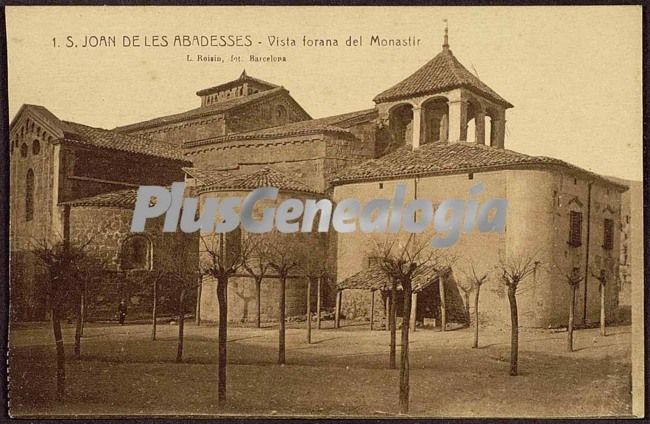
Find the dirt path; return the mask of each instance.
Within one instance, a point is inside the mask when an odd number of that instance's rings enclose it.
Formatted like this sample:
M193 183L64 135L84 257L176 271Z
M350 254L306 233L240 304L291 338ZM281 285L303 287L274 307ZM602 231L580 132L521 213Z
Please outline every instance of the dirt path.
M311 345L305 344L305 330L289 329L287 335L287 366L276 366L277 330L273 328L256 329L235 327L229 330L228 405L219 407L216 403L216 327L188 325L186 332L185 364L174 364L177 326L159 325L159 341L149 341L150 329L145 325L88 326L82 345L83 360L67 362L67 402L61 406L54 401L53 345L48 327L15 329L11 336L10 375L11 413L20 416L45 414L150 415L188 414L193 415L306 415L377 416L394 415L397 410L397 390L398 370L387 370L388 332L367 330L367 326L356 325L313 332ZM509 332L489 328L482 332L480 349L471 349L471 331L467 329L447 332L420 330L411 335L411 414L418 416L500 416L504 417L563 416L623 416L631 414L630 377L630 327L611 328L609 337L599 337L597 329L576 331L576 353L564 352L566 334L537 330L522 330L519 377L508 376ZM64 340L72 341L72 328L66 328Z

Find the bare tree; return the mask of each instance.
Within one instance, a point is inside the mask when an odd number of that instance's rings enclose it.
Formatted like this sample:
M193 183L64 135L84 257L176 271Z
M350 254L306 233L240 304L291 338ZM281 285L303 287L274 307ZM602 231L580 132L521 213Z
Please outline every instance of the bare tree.
M176 296L178 300L177 306L178 322L178 337L176 362L179 363L183 361L184 337L184 330L186 307L186 297L189 292L195 290L198 284L196 281L195 275L191 273L176 273L173 272L169 273L171 282L176 283Z
M254 279L255 283L256 311L256 327L261 328L261 285L265 277L268 273L270 266L268 262L269 256L269 246L266 240L262 237L258 237L255 247L251 253L251 257L243 263L243 267L248 274Z
M576 293L581 281L583 281L584 277L581 273L579 267L572 267L571 271L563 273L563 276L570 289L569 315L567 329L567 352L573 352L573 337L574 327L575 311Z
M606 295L606 288L607 278L605 269L601 269L598 275L591 271L592 276L596 278L599 282L600 302L600 336L606 336L606 307L605 303Z
M465 292L465 288L461 287L468 297L470 291L474 291L474 335L472 348L478 348L479 342L479 300L480 290L483 284L487 281L488 273L486 272L477 272L476 267L473 261L469 260L469 270L465 272L465 280L468 284L469 290ZM469 315L469 300L467 296L466 303L468 310L468 317Z
M152 341L156 341L157 329L158 303L159 297L159 286L164 274L162 271L158 271L150 273L153 282L152 307L152 326L151 337Z
M519 284L535 271L539 263L535 258L534 254L530 256L523 254L509 256L508 258L500 258L497 268L500 269L502 282L506 284L511 316L511 346L510 375L514 376L518 375L518 318L517 301L516 297Z
M306 336L307 343L311 343L311 283L327 275L329 271L327 257L324 260L323 256L307 250L302 250L298 262L300 271L308 279L306 302L306 325L307 329ZM324 244L327 240L322 238L318 241ZM318 302L320 302L320 292L318 295ZM316 309L320 310L320 306Z
M78 323L81 312L81 301L82 279L85 273L84 269L96 263L85 251L91 240L81 244L71 244L69 240L52 242L42 241L34 243L33 252L47 270L48 274L47 291L50 301L53 331L56 348L57 389L56 396L58 401L63 401L65 393L65 355L61 325L61 321L70 307L74 306L76 310ZM77 326L75 333L75 357L80 357L80 332Z
M291 271L297 268L300 264L299 260L303 256L305 247L301 244L302 239L301 235L297 233L280 234L274 231L265 235L267 241L268 251L268 264L277 274L280 281L279 294L279 309L278 313L279 327L279 339L278 364L286 364L286 356L285 352L286 348L285 338L286 334L285 322L286 316L286 283Z
M375 248L374 256L379 259L379 265L386 276L391 282L392 287L401 286L403 297L403 316L401 334L401 346L399 396L400 413L407 413L409 406L409 394L410 390L409 381L409 317L411 313L412 303L413 283L414 279L429 267L438 271L445 271L443 264L449 260L437 250L432 249L428 241L419 241L415 234L411 234L405 243L401 243L394 238L386 240L382 243L378 243ZM394 325L390 331L394 331Z
M253 247L250 238L227 245L225 234L212 234L201 238L201 273L217 279L217 295L219 310L218 353L218 399L220 403L226 401L226 376L227 354L227 288L229 280L245 263Z

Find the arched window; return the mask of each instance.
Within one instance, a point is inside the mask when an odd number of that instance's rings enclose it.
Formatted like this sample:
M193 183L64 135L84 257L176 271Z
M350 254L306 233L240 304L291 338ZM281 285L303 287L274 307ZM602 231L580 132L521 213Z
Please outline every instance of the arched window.
M150 270L152 255L151 242L145 236L135 235L125 240L120 251L120 266L122 270Z
M30 222L33 218L34 206L34 173L32 169L29 169L27 173L26 179L25 192L25 220Z
M20 153L22 158L27 157L28 151L28 147L26 143L22 143L20 147Z
M33 142L32 147L32 151L33 155L38 155L40 152L40 143L36 138Z
M278 105L276 109L276 114L277 118L281 119L286 117L287 112L285 107L281 105Z

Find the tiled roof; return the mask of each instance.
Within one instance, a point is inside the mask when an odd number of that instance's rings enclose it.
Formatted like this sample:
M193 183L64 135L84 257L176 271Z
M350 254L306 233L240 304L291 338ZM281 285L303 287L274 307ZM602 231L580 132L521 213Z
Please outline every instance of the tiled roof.
M235 98L221 102L214 103L213 105L196 108L185 112L169 115L148 120L115 128L118 131L127 132L155 127L195 118L219 114L283 92L288 94L288 91L282 87L279 87L245 96Z
M135 206L137 194L137 189L125 189L127 190L122 190L105 193L90 197L82 198L62 203L63 205L78 206L116 207L125 208L132 208Z
M197 192L225 191L238 190L253 190L262 187L272 187L277 188L282 191L291 191L309 193L319 193L302 182L301 182L287 176L269 167L265 167L251 172L233 172L232 175L217 182L197 187Z
M518 152L465 142L451 143L437 142L422 145L414 151L410 146L404 146L378 159L372 159L343 170L330 182L335 185L365 181L371 181L397 179L407 177L440 175L508 169L560 167L613 185L624 191L627 187L599 175L570 164L558 159L540 156L531 156Z
M245 82L255 82L259 84L270 88L274 88L278 87L278 85L249 76L247 75L245 69L238 79L237 79L215 86L200 90L195 93L199 96L203 96L211 94Z
M507 107L513 106L466 69L455 57L449 48L444 50L410 76L397 84L376 96L373 101L379 103L440 92L462 87L475 91L491 100Z
M377 115L376 109L368 109L359 111L317 119L307 120L269 128L242 133L231 134L212 138L184 143L183 147L193 147L222 142L240 140L248 140L269 139L283 137L315 134L330 133L351 134L347 128L352 125L374 119Z
M202 185L208 185L217 183L225 179L233 176L238 167L227 169L215 169L207 168L189 167L185 167L181 169L192 177L197 179Z
M377 265L372 265L336 284L338 289L354 289L377 290L390 290L391 286L391 282L382 269ZM436 281L441 272L432 266L425 265L420 268L414 278L412 283L414 292L418 292L427 287L431 284ZM402 289L401 285L397 285L398 290ZM450 269L446 269L443 273L447 273Z
M185 159L180 148L173 144L150 139L140 136L133 136L121 133L114 130L107 130L67 121L60 121L63 123L64 139L69 142L85 144L110 149L151 156L191 163L189 160Z

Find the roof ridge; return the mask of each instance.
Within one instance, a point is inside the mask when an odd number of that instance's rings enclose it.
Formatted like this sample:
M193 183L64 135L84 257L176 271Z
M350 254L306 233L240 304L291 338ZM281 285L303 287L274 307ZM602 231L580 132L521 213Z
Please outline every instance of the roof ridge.
M573 172L581 173L591 178L612 184L623 189L624 185L618 184L596 173L571 164L560 159L543 156L535 156L520 152L467 142L438 142L424 144L414 151L408 146L404 146L378 159L365 161L341 171L329 181L333 186L358 182L402 178L406 176L431 176L506 169L516 169L521 167L552 166L559 166Z
M280 85L271 89L245 96L237 97L207 106L201 106L184 111L162 116L156 117L133 123L115 127L114 130L124 132L175 123L187 119L191 119L200 117L214 113L223 113L245 105L249 103L263 99L271 95L289 91ZM233 104L230 108L229 102ZM185 115L190 114L190 116Z

